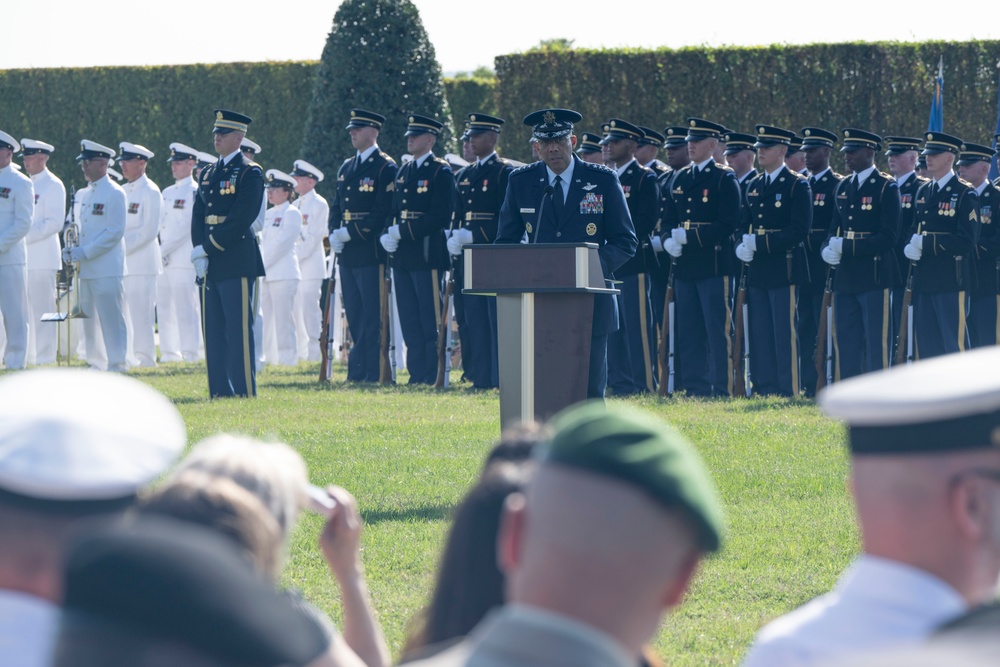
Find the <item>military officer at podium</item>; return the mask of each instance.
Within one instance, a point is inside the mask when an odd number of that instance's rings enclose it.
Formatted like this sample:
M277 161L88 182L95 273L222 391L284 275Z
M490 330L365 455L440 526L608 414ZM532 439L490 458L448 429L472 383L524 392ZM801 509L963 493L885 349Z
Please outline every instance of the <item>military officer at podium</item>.
M192 218L192 261L202 285L202 313L210 397L256 396L255 369L254 313L252 309L253 285L256 278L264 275L264 266L252 226L259 214L264 191L264 179L260 166L246 158L240 150L240 144L252 119L246 115L217 108L214 125L215 147L221 158L219 162L201 172Z
M564 109L544 109L525 116L523 123L532 127L542 161L517 169L511 174L499 221L496 243L574 243L589 242L597 244L605 280L610 281L617 269L636 253L637 240L622 188L614 172L602 166L585 163L572 153L577 140L572 126L583 118L578 112ZM607 336L618 327L617 301L613 295L596 295L595 299L589 366L588 398L603 398L607 382Z
M407 349L407 369L410 375L409 384L434 384L437 376L436 342L440 310L440 274L448 265L448 253L444 231L450 225L454 211L456 188L452 169L446 161L431 152L444 125L433 118L414 114L409 117L406 134L408 151L414 158L399 169L394 185L393 212L394 219L379 241L391 257L392 273L401 330Z
M448 248L453 257L456 271L456 292L461 290L461 245L493 243L496 237L497 221L512 167L508 161L498 156L495 149L504 120L480 113L470 114L468 124L469 143L476 161L460 171L457 184L458 192L453 233L448 242ZM463 367L469 362L465 373L476 388L498 388L496 302L495 297L464 295L464 325L467 329L468 350L462 349Z
M331 203L329 225L331 249L337 253L342 296L349 329L354 343L349 353L347 380L353 382L377 382L379 377L380 292L385 270L385 253L379 242L379 235L391 222L392 201L397 165L389 155L380 150L376 140L386 117L377 113L361 109L351 109L349 122L346 128L357 154L344 161L337 173L336 193Z

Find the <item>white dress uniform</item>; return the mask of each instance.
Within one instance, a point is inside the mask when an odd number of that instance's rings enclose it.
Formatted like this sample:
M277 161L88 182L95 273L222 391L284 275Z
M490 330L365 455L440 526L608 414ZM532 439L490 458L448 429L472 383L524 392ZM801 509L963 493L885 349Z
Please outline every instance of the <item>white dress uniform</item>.
M302 213L302 229L296 242L296 251L301 275L301 279L296 292L294 312L297 342L297 358L311 361L319 361L321 357L319 339L322 326L322 315L320 301L322 282L326 275L326 264L322 243L328 232L329 204L313 189L296 201L296 206Z
M302 217L298 207L286 202L268 210L265 217L261 251L265 269L262 292L263 336L266 363L292 366L297 365L295 324L293 314L293 306L300 275L299 267L295 252L295 245L302 227Z
M0 171L0 310L2 314L6 343L3 353L4 365L9 369L21 369L25 367L28 339L28 323L29 313L27 289L27 245L25 239L31 227L34 210L34 190L30 179L9 164ZM21 147L11 136L2 133L0 140L19 151Z
M16 665L20 667L50 667L56 639L60 615L58 606L50 601L22 592L0 588L0 644L5 665Z
M42 314L57 311L56 276L61 264L59 235L66 217L66 190L63 182L47 169L31 176L35 194L35 210L31 228L26 238L29 306L29 336L27 352L27 365L56 363L58 325L39 322Z
M127 198L124 190L106 175L84 190L80 200L80 251L82 255L79 274L80 308L87 317L83 320L85 343L88 364L99 369L123 372L127 370L127 327L124 314L125 235Z
M191 232L191 219L197 186L193 178L187 177L164 189L162 195L161 217L159 238L164 270L157 280L157 305L160 357L161 362L196 361L204 358L203 342L199 313L198 292L194 267L190 259L192 249Z
M826 664L836 659L844 660L875 651L915 644L929 637L940 624L965 612L967 605L959 593L943 581L923 571L901 563L863 554L841 577L835 589L765 626L759 633L742 667L794 667Z
M124 186L128 200L128 211L125 234L126 258L125 289L129 346L128 362L132 366L155 367L155 313L157 276L163 271L159 245L156 240L160 222L162 198L160 189L144 175Z

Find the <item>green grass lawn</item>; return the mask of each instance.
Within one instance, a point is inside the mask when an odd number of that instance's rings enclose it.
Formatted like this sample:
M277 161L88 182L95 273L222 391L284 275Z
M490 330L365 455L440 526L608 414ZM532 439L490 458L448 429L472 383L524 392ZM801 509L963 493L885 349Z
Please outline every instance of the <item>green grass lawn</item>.
M225 430L289 443L304 455L314 484L342 484L357 497L366 525L363 540L363 557L377 612L394 655L398 656L410 622L427 598L451 511L477 476L483 457L499 434L498 392L474 391L461 384L443 391L426 388L354 386L344 383L344 368L337 368L331 385L318 385L316 364L302 364L298 369L270 370L258 375L259 395L255 400L208 401L204 365L186 364L133 373L174 400L187 422L191 442ZM811 401L767 399L729 401L645 398L627 400L672 422L693 441L709 467L723 496L730 524L729 538L722 552L704 565L686 601L664 624L653 645L671 665L737 665L759 625L829 589L859 547L847 485L848 464L841 426L823 417ZM340 621L338 594L315 543L322 521L312 514L302 517L293 539L284 580Z

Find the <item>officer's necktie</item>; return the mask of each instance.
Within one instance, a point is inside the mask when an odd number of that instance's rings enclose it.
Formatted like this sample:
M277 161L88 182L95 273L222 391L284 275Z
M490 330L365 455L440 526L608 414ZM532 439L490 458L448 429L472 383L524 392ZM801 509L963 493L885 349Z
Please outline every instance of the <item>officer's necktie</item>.
M358 169L360 165L360 155L356 155L350 167L349 171L349 175L353 175Z
M936 181L932 181L931 187L930 190L930 197L933 198L937 195L938 191L938 185Z
M557 219L561 218L564 206L564 197L562 185L562 179L560 175L556 175L554 182L554 188L552 196L553 202L553 208Z

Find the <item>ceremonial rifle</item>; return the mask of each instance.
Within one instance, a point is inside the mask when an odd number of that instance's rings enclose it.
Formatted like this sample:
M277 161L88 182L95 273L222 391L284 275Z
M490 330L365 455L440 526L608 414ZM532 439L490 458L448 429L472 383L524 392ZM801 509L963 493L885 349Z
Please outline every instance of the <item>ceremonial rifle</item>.
M380 368L379 383L384 384L394 384L396 379L394 339L393 325L391 320L392 308L391 302L392 292L390 262L392 256L388 254L384 267L384 274L380 290Z
M451 319L450 315L451 303L454 287L454 264L452 260L451 266L445 275L445 288L441 313L439 320L437 346L438 364L435 388L447 388L450 384L451 339Z
M319 377L319 382L329 382L332 378L332 368L334 335L332 317L332 312L335 301L336 273L336 264L337 254L333 253L330 275L327 282L327 291L323 310L324 314L320 339L321 343L321 363Z
M917 262L911 261L908 271L902 304L899 328L894 359L894 365L900 365L912 361L912 354L910 350L912 343L909 330L911 325L910 311L913 291L914 276Z
M747 270L747 264L743 263L741 269L738 288L735 301L734 314L734 338L732 348L732 363L734 375L733 380L733 396L748 396L748 381L749 374L747 361L749 357L748 344L748 329L746 320Z
M658 361L660 381L658 392L660 396L671 397L674 390L675 382L675 360L674 356L675 350L674 319L674 276L676 269L676 259L671 257L671 269L668 278L661 325L661 335L663 339L658 352Z
M828 381L827 368L832 361L832 350L829 311L831 307L833 294L833 280L834 274L832 266L827 266L825 285L818 326L817 339L814 360L817 376L816 394L825 387Z

